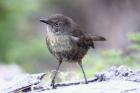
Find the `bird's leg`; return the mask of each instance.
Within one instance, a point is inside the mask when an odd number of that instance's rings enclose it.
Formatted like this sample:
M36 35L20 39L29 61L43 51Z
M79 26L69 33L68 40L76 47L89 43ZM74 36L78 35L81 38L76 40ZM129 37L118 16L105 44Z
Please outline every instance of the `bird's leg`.
M85 84L89 84L88 83L84 70L81 62L78 62L79 65L82 70L84 76L85 82Z
M62 62L63 61L59 61L59 63L57 67L54 75L52 79L51 85L54 90L55 88L55 84L54 86L55 82L55 78L58 72L60 66Z

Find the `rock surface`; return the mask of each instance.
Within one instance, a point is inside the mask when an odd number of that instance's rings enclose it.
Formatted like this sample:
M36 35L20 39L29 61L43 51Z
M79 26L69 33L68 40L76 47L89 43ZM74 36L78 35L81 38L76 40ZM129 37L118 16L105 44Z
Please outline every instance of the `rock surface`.
M52 90L47 90L40 92L29 92L32 93L140 93L140 83L133 82L129 81L115 80L111 80L109 81L97 82L86 84L88 85L83 84L77 85L79 86L74 86L64 87Z
M34 81L34 80L26 78L22 79L22 83L15 83L15 85L11 88L12 87L7 87L5 90L5 91L0 92L1 93L18 93L17 91L21 90L20 91L20 93L82 93L80 92L85 93L140 93L140 70L133 70L127 67L123 66L116 67L114 66L109 69L109 70L102 72L96 74L92 79L88 80L89 83L87 84L83 84L82 80L80 81L67 82L56 84L57 89L51 89L51 88L50 84L46 84L40 83L40 82L43 77L41 78L35 79L36 83L30 81ZM34 75L27 75L30 76L43 76L46 74L36 74ZM6 92L9 91L10 89L10 92ZM24 84L24 88L23 86ZM26 85L26 89L25 87Z
M20 92L23 91L30 91L31 89L30 90L31 86L32 86L40 83L43 78L45 74L46 73L42 73L38 74L31 74L33 75L28 74L23 77L20 78L16 80L11 82L8 86L0 91L0 93L18 93L20 90Z

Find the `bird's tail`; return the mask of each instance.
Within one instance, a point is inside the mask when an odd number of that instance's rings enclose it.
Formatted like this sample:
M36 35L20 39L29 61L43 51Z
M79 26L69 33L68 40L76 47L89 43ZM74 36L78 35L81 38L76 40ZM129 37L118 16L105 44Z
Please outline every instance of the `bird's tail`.
M105 41L107 39L101 36L90 36L90 38L94 41Z
M84 45L89 46L93 48L94 48L94 41L105 41L107 39L101 36L97 36L93 35L95 36L90 36L82 39L85 39L81 41L85 42L84 43Z
M97 36L93 35L95 36L90 36L86 37L86 40L93 41L105 41L107 39L101 36Z

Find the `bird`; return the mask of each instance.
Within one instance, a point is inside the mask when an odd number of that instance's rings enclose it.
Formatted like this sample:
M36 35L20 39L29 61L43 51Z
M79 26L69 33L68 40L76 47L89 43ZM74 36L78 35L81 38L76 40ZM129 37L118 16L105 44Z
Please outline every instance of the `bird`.
M55 85L55 79L56 77L61 64L64 62L74 63L78 63L82 71L84 77L85 83L86 84L88 84L88 80L87 80L85 72L83 68L82 61L83 58L87 53L90 48L94 48L94 41L104 41L107 39L104 37L95 35L91 35L84 32L80 26L71 18L62 14L53 14L47 19L41 19L39 20L47 25L46 38L46 42L48 49L52 55L56 58L58 62L58 66L56 67L56 71L53 77L51 82L51 86L54 88L56 88Z

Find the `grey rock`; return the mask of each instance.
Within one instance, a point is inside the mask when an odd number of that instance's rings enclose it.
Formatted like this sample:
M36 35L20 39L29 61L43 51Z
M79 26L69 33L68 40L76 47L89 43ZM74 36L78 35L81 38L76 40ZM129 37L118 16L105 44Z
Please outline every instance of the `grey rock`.
M19 78L15 81L12 81L12 84L11 84L5 88L1 90L0 89L0 93L18 93L18 91L29 91L31 87L32 86L37 84L41 82L41 81L45 75L45 73L41 73L37 74L28 74L23 77Z
M40 83L41 79L43 78L45 74L43 73L41 74L27 75L26 78L22 79L19 82L15 83L14 81L14 85L11 85L11 87L7 87L4 92L0 92L1 93L15 93L19 91L23 91L20 93L82 93L80 92L85 93L140 93L140 70L133 70L125 66L121 66L117 67L114 66L112 67L106 71L98 73L92 78L87 81L90 83L86 84L83 84L83 82L84 80L69 82L64 82L56 84L54 85L58 88L56 89L52 89L49 83L45 85ZM30 89L31 87L32 89L32 90Z

